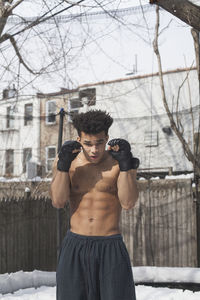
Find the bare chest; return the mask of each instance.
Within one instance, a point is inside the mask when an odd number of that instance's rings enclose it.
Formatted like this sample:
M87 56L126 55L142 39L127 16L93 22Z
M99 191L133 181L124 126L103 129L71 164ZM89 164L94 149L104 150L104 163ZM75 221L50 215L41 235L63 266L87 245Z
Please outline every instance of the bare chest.
M81 166L70 172L71 186L71 193L74 194L85 194L91 192L96 192L109 193L113 194L116 192L117 188L118 169L116 166L111 167L110 169L100 168L93 165L88 165L90 166Z

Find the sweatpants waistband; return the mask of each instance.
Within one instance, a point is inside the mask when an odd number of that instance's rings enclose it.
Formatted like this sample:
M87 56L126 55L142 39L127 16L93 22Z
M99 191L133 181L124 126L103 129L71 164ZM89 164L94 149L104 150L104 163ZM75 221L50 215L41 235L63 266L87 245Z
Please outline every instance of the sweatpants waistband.
M68 230L66 236L69 237L76 238L82 240L88 240L86 241L91 240L91 241L96 240L122 240L122 235L120 234L121 233L107 236L91 236L83 235L75 233L70 230Z

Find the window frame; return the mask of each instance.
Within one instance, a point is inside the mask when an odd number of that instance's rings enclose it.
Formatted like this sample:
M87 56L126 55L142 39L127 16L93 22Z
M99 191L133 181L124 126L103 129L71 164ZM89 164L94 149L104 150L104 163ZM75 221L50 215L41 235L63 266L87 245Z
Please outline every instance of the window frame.
M48 166L48 162L51 161L53 162L51 163L53 163L56 157L56 146L47 146L46 149L45 164L45 168L46 172L50 172L52 169L52 167L49 171ZM53 158L48 158L48 153L49 149L55 149L55 157Z
M86 98L87 100L87 104L88 106L92 106L96 105L96 88L85 88L87 89L83 89L79 91L79 97L81 102L83 98Z
M31 160L32 156L32 148L24 148L23 151L23 166L22 164L23 173L26 173L27 169L26 166L28 161L29 162ZM30 149L30 154L31 154L29 159L26 159L25 156L25 151L27 151L27 153ZM27 158L27 155L26 156Z
M46 117L45 120L46 124L49 125L56 124L56 101L54 100L47 100L45 104ZM50 103L54 103L55 105L55 113L54 111L55 117L54 115L55 120L53 122L49 122L49 118L51 114L53 114L52 112L50 115L49 110L49 105Z
M24 104L24 126L31 126L33 122L33 103L28 103ZM28 107L32 107L31 114L27 114L26 108Z
M6 149L5 158L5 175L13 175L14 173L14 149ZM9 152L12 153L12 159L11 163L9 160L8 162L8 158ZM9 164L12 164L10 168ZM11 171L8 169L11 168Z
M83 104L80 98L78 97L74 98L72 98L68 100L68 111L71 113L78 113L80 108L84 107L83 106ZM74 107L72 107L71 103L74 101L76 101L80 103L80 106ZM72 122L72 117L69 113L68 118L68 122Z
M14 127L14 119L15 121L14 113L12 107L13 106L7 106L6 115L6 128L9 129L13 129Z
M158 147L159 145L159 136L158 131L148 130L144 132L144 143L145 147Z

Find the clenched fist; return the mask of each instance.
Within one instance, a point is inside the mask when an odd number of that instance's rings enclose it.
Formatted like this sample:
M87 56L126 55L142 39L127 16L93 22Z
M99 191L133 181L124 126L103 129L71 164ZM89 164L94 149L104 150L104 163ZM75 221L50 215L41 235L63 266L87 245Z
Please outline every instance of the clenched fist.
M81 150L81 145L79 142L75 141L66 141L62 146L60 151L58 155L59 159L57 163L57 168L59 171L68 172L72 162Z
M132 156L131 149L129 142L123 139L117 138L118 139L113 139L110 141L108 143L110 149L109 152L115 160L117 160L119 164L120 171L127 171L131 169L137 169L139 166L139 159Z

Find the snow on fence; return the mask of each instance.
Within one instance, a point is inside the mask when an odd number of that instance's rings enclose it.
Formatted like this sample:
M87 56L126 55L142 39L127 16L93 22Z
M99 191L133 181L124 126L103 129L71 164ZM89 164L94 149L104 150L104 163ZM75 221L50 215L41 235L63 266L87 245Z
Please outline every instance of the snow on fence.
M196 206L193 198L190 179L180 179L178 180L160 180L139 182L140 195L136 207L128 211L123 210L120 225L123 236L129 252L133 266L146 266L187 267L197 267L196 240ZM56 209L52 207L50 198L33 198L29 197L28 199L21 198L1 199L0 202L0 273L6 273L15 272L20 270L27 271L31 271L36 269L47 271L55 271L57 262L56 253ZM69 212L68 208L62 210L61 218L62 220L62 233L63 237L68 228Z

